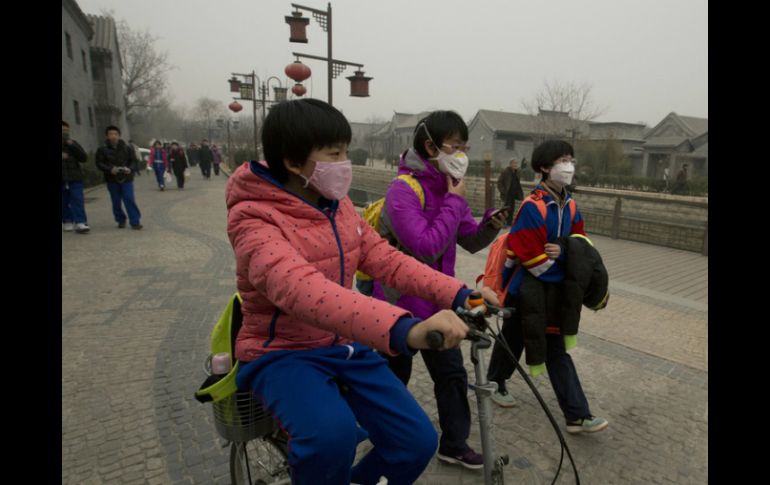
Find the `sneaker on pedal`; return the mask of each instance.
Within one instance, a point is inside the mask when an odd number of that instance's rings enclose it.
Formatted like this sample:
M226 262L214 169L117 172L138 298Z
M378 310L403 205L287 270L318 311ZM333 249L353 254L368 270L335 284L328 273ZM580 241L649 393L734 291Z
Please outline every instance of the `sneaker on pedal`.
M516 402L512 396L504 389L493 392L491 396L492 401L499 406L505 408L510 408L516 406Z
M567 432L574 434L585 432L590 433L602 431L608 427L608 422L605 418L591 416L592 417L573 422L567 421Z
M87 223L77 223L75 227L75 231L80 234L88 233L90 230L90 228Z
M458 454L452 453L445 453L440 450L437 454L438 459L447 463L454 464L458 464L469 469L479 469L483 468L483 455L476 453L473 449L469 448L466 451Z
M63 223L63 231L66 232L72 232L74 229L74 224L70 222L65 222L67 223Z

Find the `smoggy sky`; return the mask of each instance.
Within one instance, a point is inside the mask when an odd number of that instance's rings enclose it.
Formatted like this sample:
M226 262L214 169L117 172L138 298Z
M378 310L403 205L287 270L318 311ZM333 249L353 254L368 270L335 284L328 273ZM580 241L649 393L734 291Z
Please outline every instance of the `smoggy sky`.
M708 118L708 22L707 0L465 0L333 0L333 58L363 64L367 76L372 76L369 98L350 98L347 77L354 74L350 67L334 81L334 104L352 121L364 122L374 115L388 121L394 111L410 113L436 109L454 109L469 121L479 108L525 113L522 102L531 99L547 80L592 84L594 102L608 108L596 121L645 122L652 127L671 111L688 116ZM262 79L277 75L285 85L284 67L294 60L291 51L326 57L326 34L309 13L308 44L289 43L289 27L283 18L293 10L288 0L76 0L85 14L99 14L112 9L117 20L126 19L135 30L147 29L158 38L157 47L168 52L175 69L167 76L173 104L191 106L202 95L229 103L232 99L227 80L233 72L255 72ZM305 83L309 96L327 100L326 62L303 60L314 73ZM299 5L325 10L328 2L300 0Z

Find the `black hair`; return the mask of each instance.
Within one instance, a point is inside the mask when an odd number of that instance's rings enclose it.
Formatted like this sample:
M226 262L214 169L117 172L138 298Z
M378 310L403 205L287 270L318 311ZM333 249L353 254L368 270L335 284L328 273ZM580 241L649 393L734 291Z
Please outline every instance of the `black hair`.
M62 120L62 124L63 128L65 126L69 128L71 126L68 123Z
M434 111L418 122L414 132L413 148L426 160L430 156L425 149L425 141L432 139L438 150L443 142L455 134L459 134L464 141L468 141L468 127L462 118L455 111Z
M110 125L106 127L105 131L105 135L106 135L110 132L108 131L117 131L119 135L121 133L120 129L116 126L112 125Z
M569 155L574 157L574 150L571 144L562 140L547 140L536 147L532 155L531 167L535 172L542 173L542 180L547 180L548 173L542 172L542 168L549 168L553 166L555 161L565 155Z
M302 167L313 150L341 143L349 144L352 137L350 125L342 113L328 103L310 98L282 102L273 106L265 120L261 132L261 138L265 157L271 174L278 182L285 183L290 175L283 162L284 158Z
M164 144L159 140L157 139L153 141L152 146L153 147L154 147L159 144L162 146Z

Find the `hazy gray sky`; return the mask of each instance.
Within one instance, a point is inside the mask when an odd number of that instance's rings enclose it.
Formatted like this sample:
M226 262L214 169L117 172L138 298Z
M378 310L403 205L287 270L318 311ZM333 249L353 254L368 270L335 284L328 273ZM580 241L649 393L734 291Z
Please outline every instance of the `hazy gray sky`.
M481 108L525 113L521 102L532 98L547 79L591 83L595 102L609 108L597 121L645 122L653 126L672 110L686 116L708 117L708 0L333 0L333 58L363 64L366 75L372 76L369 98L350 98L347 77L354 74L350 67L334 81L334 104L352 121L364 121L372 115L389 119L394 111L416 113L423 110L453 109L469 120ZM290 52L326 56L326 34L311 17L307 44L289 43L289 27L283 18L292 11L290 0L77 0L84 12L97 15L103 10L114 10L116 18L126 20L136 29L149 29L176 68L168 77L174 103L191 106L201 95L221 100L226 105L232 99L227 82L231 72L255 72L262 79L275 75L285 82L284 67L295 59ZM305 83L309 95L326 101L326 63L303 59L314 73ZM299 0L298 4L325 11L327 1ZM244 112L251 112L248 103L244 101Z

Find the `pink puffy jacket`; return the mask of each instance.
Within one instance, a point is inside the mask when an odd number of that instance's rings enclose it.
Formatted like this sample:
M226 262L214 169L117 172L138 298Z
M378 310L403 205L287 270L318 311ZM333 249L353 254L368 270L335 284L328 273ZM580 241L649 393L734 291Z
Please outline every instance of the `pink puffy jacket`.
M251 361L268 352L280 350L303 350L357 341L390 355L396 354L389 346L390 330L399 318L411 313L386 302L365 296L351 289L355 271L359 269L403 293L431 300L443 308L449 308L458 292L464 285L393 248L360 217L348 197L328 209L322 210L289 192L272 180L262 162L258 164L243 163L227 181L228 235L236 256L237 288L243 299L243 326L236 340L236 357L242 361Z

